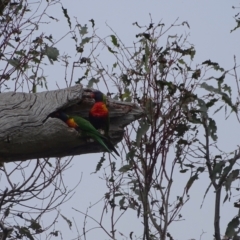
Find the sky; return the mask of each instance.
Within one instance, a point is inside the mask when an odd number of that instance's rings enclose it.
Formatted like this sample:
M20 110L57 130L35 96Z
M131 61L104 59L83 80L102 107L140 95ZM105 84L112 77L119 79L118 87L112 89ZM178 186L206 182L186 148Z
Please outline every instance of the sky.
M116 1L104 0L100 1L62 0L63 7L67 9L72 22L77 18L79 23L90 25L89 20L94 19L99 35L103 37L108 36L111 32L106 23L114 30L126 45L131 45L138 30L131 24L137 21L141 25L149 25L151 16L153 23L163 22L167 25L171 25L177 18L179 23L187 21L191 28L186 30L190 35L188 41L193 44L197 52L194 62L199 63L209 59L217 62L226 69L233 67L233 58L235 54L240 63L240 50L239 46L240 30L229 33L236 25L233 15L237 13L232 9L232 5L239 6L239 1L194 1L190 0L182 1L176 0L168 1L160 0L142 1ZM61 207L61 213L69 218L74 217L81 232L84 216L71 208L73 207L83 212L102 197L106 191L103 169L96 174L91 174L95 169L96 165L100 158L101 154L91 154L74 157L71 168L64 173L64 182L70 188L74 186L77 179L82 176L81 184L77 187L75 195L66 204ZM184 221L174 223L169 229L174 238L179 240L194 239L208 240L213 238L213 212L214 201L212 188L206 198L202 210L200 208L208 181L204 181L204 174L190 191L191 200L183 210ZM230 117L226 122L223 115L219 115L220 119L218 123L219 145L226 151L233 151L238 145L240 129L234 117ZM45 25L40 31L54 35L54 39L60 39L69 29L66 20L63 16L61 8L58 6L53 8L51 14L59 19L58 23ZM64 70L59 63L55 66L49 65L45 70L50 80L48 86L50 90L57 89L56 82L61 88L65 87ZM130 212L120 220L119 227L127 237L133 228L134 234L139 235L143 232L141 224L134 222L136 212ZM71 61L77 59L74 55L74 47L71 39L66 37L55 46L60 49L62 54L66 51L71 57ZM231 204L225 203L221 219L222 233L224 233L226 225L236 213ZM69 230L65 221L60 220L57 226L63 229L63 239L74 239L77 230ZM88 240L103 239L110 239L101 229L93 229L88 234ZM89 214L99 219L102 208L102 201L95 206L89 209ZM87 228L93 228L97 225L89 218L87 222ZM109 61L103 53L102 60L106 65ZM118 239L126 239L118 233ZM183 32L177 29L179 35ZM230 78L229 85L234 80ZM179 180L179 184L184 183ZM108 219L105 224L109 224Z

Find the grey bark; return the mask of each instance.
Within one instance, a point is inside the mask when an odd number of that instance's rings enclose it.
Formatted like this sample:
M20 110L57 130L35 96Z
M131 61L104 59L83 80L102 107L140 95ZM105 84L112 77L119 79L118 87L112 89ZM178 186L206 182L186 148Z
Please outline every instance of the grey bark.
M81 85L63 89L38 93L17 93L13 92L5 93L0 93L0 162L22 161L30 159L54 157L60 157L99 152L103 150L96 142L90 143L80 138L79 133L74 129L69 128L65 123L58 119L49 117L52 112L59 110L64 111L69 114L88 118L88 112L95 101L89 97L91 89L83 89ZM109 134L114 144L122 140L125 126L142 116L142 110L136 105L130 103L115 101L109 98L108 103L110 114L110 130Z

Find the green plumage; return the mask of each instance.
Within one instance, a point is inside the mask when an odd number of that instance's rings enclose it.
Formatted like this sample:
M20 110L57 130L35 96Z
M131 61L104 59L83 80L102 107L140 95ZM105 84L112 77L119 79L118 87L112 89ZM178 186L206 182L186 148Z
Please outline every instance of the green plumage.
M98 142L109 152L110 152L109 148L107 147L103 141L103 138L105 141L105 137L98 132L90 122L80 117L74 116L69 116L69 117L74 119L78 126L79 127L75 129L78 130L79 128L82 132L82 136L84 137L88 137L92 138Z
M116 155L120 157L119 153L111 142L111 140L109 136L109 126L110 124L109 111L106 104L107 102L107 97L102 92L98 91L94 91L91 95L94 100L95 100L95 104L92 107L89 112L89 120L92 125L104 135L110 144L107 146L111 149L110 150L114 151Z
M74 116L69 116L69 117L74 119L74 120L77 124L79 129L82 131L82 136L85 137L89 137L93 139L105 148L106 151L108 152L116 159L114 155L110 152L113 151L119 156L119 155L114 146L110 140L110 139L104 136L88 121L80 117Z
M57 112L52 116L58 118L65 122L68 126L77 130L77 131L81 131L81 137L91 138L95 140L97 142L108 152L116 159L114 155L111 152L112 147L114 147L110 140L104 136L88 121L81 117L77 116L70 116L62 112Z

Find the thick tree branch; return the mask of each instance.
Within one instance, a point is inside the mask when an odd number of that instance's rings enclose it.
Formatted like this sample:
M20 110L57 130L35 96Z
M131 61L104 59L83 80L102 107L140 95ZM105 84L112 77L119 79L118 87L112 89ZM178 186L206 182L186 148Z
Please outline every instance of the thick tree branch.
M102 151L101 147L96 142L90 143L80 138L80 134L75 130L70 128L59 119L48 117L51 113L58 110L62 110L69 114L88 118L88 112L94 102L89 96L91 89L83 89L80 84L70 88L33 94L25 93L0 93L0 161L7 162L40 158L47 157L60 157L98 152ZM124 127L142 116L142 111L139 107L131 103L120 102L109 99L108 102L110 114L110 135L114 144L122 140Z

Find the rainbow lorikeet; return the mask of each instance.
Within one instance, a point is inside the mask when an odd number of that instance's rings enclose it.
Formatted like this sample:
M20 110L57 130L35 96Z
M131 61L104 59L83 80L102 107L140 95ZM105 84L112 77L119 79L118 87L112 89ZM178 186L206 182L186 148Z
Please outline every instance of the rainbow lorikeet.
M92 92L91 97L94 98L95 102L92 108L90 109L89 114L89 120L94 127L98 130L104 131L104 135L108 137L109 127L110 122L109 121L109 113L108 109L106 105L106 95L99 91L94 91L96 92Z
M109 135L108 136L110 122L109 119L109 112L107 107L106 104L107 97L102 92L98 91L94 91L93 93L92 91L91 97L94 98L95 102L92 108L90 109L89 114L89 120L90 122L96 129L104 132L103 135L111 142ZM119 156L120 156L118 152L117 152L114 146L113 145L114 148L110 149L112 150Z
M100 133L90 122L81 117L77 116L70 116L63 112L56 112L52 114L49 116L61 119L64 122L71 128L73 128L77 130L77 131L81 131L81 135L82 137L91 138L95 140L97 142L108 152L116 159L114 155L110 152L114 151L117 155L119 155L111 141Z

